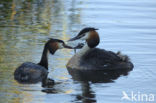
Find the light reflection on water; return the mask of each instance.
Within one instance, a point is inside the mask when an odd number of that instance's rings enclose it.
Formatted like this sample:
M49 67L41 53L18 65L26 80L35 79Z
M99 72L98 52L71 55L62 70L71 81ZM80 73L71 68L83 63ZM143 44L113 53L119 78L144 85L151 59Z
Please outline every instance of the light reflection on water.
M119 99L122 97L122 91L130 92L130 91L146 93L152 93L156 94L155 86L156 86L155 80L156 80L155 76L156 48L156 29L156 2L153 0L134 0L136 1L127 0L123 1L119 0L99 0L93 1L85 0L87 1L79 0L40 0L21 0L23 1L15 0L11 1L1 0L0 3L0 103L47 103L56 102L60 103L79 102L89 103L94 102L102 103L105 102L110 103L118 102L116 103L124 102ZM112 83L84 83L73 81L71 77L66 69L65 65L72 55L74 54L73 51L64 49L59 51L53 56L49 55L49 76L59 83L49 90L42 88L40 83L37 84L27 85L18 84L13 78L13 73L17 66L26 61L29 61L37 63L39 61L45 41L52 37L67 40L77 34L77 32L85 26L93 26L99 29L99 33L102 41L98 47L116 51L120 50L124 53L129 55L135 66L134 70L127 76L122 76Z

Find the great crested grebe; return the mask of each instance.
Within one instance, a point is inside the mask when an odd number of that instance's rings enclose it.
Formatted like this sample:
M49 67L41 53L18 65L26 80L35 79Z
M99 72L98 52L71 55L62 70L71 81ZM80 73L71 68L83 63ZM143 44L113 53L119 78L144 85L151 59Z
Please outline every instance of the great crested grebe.
M42 85L51 84L55 83L54 82L53 80L49 79L47 79L48 71L48 52L49 52L53 55L56 51L58 49L67 48L71 49L73 48L67 45L61 40L57 39L52 39L52 38L46 42L44 48L40 62L37 64L29 62L26 62L22 64L15 70L14 75L14 79L21 83L36 83L40 81L42 81Z
M126 55L124 55L119 52L115 53L111 51L103 50L105 49L94 48L99 44L100 40L98 33L95 31L99 29L97 29L88 27L81 30L77 36L69 40L70 41L79 40L77 39L85 40L86 43L85 44L82 49L73 56L66 65L68 69L86 70L118 70L127 69L131 70L133 67L133 65L130 61L129 57Z

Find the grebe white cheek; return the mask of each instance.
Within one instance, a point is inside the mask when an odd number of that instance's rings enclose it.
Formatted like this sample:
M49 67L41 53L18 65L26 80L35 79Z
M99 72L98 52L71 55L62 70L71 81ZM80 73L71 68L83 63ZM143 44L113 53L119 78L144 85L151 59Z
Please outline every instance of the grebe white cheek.
M87 34L83 34L86 35L81 38L79 39L84 40L85 40L89 38L90 32L85 33Z

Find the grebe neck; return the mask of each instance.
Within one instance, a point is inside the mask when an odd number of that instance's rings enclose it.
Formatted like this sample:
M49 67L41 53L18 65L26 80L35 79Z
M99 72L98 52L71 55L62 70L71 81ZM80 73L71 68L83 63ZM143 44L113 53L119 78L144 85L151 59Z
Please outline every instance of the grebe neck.
M76 54L80 56L84 55L87 51L91 49L88 45L87 42L82 49Z
M38 64L44 67L48 70L48 49L46 45L45 44L44 48L40 62Z

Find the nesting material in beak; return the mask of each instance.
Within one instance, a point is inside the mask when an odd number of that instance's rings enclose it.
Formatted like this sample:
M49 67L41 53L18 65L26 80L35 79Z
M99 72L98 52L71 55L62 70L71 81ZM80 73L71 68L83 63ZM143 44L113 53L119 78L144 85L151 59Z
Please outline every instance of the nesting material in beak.
M76 49L81 49L84 45L84 43L79 43L75 48L74 46L74 51L76 54Z
M81 49L84 45L84 43L80 43L75 47L73 48L75 49Z

